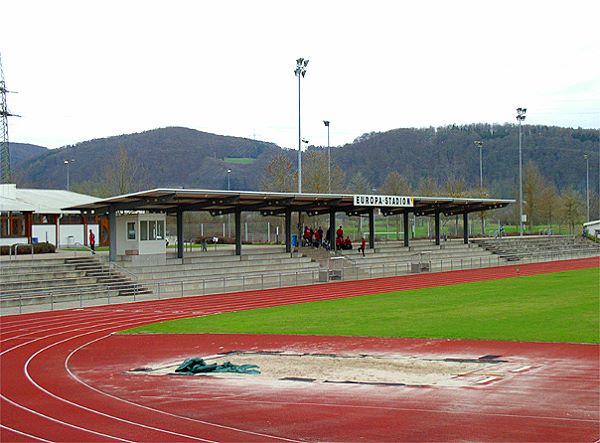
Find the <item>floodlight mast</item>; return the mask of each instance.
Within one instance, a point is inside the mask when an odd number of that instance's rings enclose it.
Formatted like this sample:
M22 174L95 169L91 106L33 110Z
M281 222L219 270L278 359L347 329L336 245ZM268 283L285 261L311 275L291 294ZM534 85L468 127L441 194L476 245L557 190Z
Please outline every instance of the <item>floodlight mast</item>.
M305 60L304 58L298 58L296 61L297 64L294 72L298 79L298 193L302 193L302 167L301 146L302 142L301 133L301 79L305 76L306 72L306 68L308 64L309 60Z
M328 164L328 193L331 194L331 161L330 140L330 121L324 120L323 122L324 124L327 128L327 144Z
M483 141L475 141L474 143L479 149L479 154L480 178L480 188L482 191L483 187L483 177L482 158L482 153L483 145L484 145Z
M584 158L586 162L586 210L587 208L586 222L590 222L590 206L589 185L589 156L588 154L584 154Z
M520 217L519 221L520 231L520 236L523 236L523 201L522 178L522 123L526 117L527 108L517 108L517 114L516 118L519 124L519 209Z

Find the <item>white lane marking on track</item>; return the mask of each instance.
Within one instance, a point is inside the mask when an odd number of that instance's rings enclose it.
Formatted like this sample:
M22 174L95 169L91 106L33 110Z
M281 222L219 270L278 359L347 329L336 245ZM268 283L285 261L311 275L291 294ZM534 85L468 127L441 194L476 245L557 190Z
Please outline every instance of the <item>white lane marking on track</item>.
M70 324L65 324L64 321L58 321L56 322L50 323L43 325L44 329L43 330L37 329L32 329L28 332L14 337L12 338L21 338L33 334L37 334L41 332L46 333L49 331L53 331L61 329L66 329L66 331L51 335L54 336L70 332L73 330L69 329L72 325ZM80 320L87 322L83 324L86 324L93 320L106 321L106 314L103 315L96 315L93 317L86 317ZM116 315L111 319L114 321L118 321L122 318L127 319L131 318L130 314L127 315L121 314L117 317ZM15 346L4 351L0 352L0 356L6 352L21 346ZM51 324L59 324L60 326L52 328L45 328ZM23 343L25 345L32 342L37 340L32 341ZM38 339L42 339L46 337L41 337ZM2 343L1 339L0 343Z
M15 336L7 338L0 340L0 343L3 343L7 341L16 339L24 337L32 334L36 334L41 331L38 329L29 329L28 332ZM65 325L63 321L57 321L45 324L42 326L46 327L53 324L58 324L61 326L50 328L46 328L42 331L45 333L49 331L54 331L61 328L68 329L70 325ZM86 317L85 320L99 319L104 320L105 316L101 317L97 315L93 317Z
M50 440L47 440L41 437L35 436L15 429L5 425L0 424L0 428L6 429L20 435L43 442L52 443Z
M296 441L280 437L263 434L255 433L251 431L226 426L204 421L189 419L203 424L222 428L242 433L255 434L264 437L289 441ZM30 376L27 370L25 370L26 375L30 382L39 389L51 396L80 408L87 409L91 412L97 413L101 415L108 415L103 413L69 401L46 390L34 381ZM158 321L173 317L158 317L156 318L146 318L138 323L144 323L152 321ZM70 339L91 334L100 331L96 330L95 331L66 339L48 346L45 349L66 341ZM123 421L143 427L148 427L142 424L128 421L115 416L108 416L114 419ZM73 375L70 371L68 371L71 377L91 389L96 390L75 377ZM204 441L210 441L182 434L176 435ZM157 428L150 428L160 431L158 432L173 433L170 431ZM29 343L22 343L6 351L5 352L22 346ZM156 410L149 408L145 408L156 412L165 414L164 411ZM123 327L136 324L136 322L132 323L123 323ZM30 343L46 338L48 336L38 338L29 342ZM180 417L174 414L166 413L167 415L187 419L187 417ZM15 405L27 410L30 409L15 403ZM31 359L35 356L35 355L29 358L26 364L26 369ZM138 407L144 407L132 402L128 402ZM112 329L117 326L112 326L109 328L105 328L104 330ZM119 323L125 321L125 319L119 319ZM97 391L103 395L108 395L101 391ZM79 328L74 331L85 329L86 328ZM122 401L126 401L115 397L114 398ZM49 336L61 335L59 334L53 334ZM12 401L4 396L7 401ZM37 413L38 415L43 416L43 414ZM139 320L139 316L134 317ZM30 410L32 412L36 413L36 411ZM68 423L64 422L66 425L70 425ZM38 354L41 350L35 353Z
M189 417L182 416L143 405L118 397L100 390L90 385L82 380L69 369L69 361L74 354L84 348L96 342L106 339L109 336L104 336L91 341L80 346L70 353L65 360L65 369L73 379L90 389L100 394L119 401L162 414L202 424L213 426L220 428L246 433L263 437L267 437L280 440L292 442L299 442L299 440L288 439L288 438L261 433L241 429L202 420L200 420Z
M72 315L53 316L49 318L40 318L35 321L29 320L24 320L17 322L11 322L11 324L7 324L7 322L0 323L0 332L4 335L8 334L13 332L23 330L14 328L21 328L30 329L33 327L43 326L49 322L56 323L62 320L74 318L85 318L81 313L77 313ZM86 312L90 317L93 315L97 315L97 313L90 312Z
M30 363L36 356L49 349L55 346L69 341L78 338L94 333L102 331L95 330L95 331L85 333L70 337L66 339L50 344L32 354L26 362L24 367L24 371L27 378L33 385L46 394L58 400L66 403L83 410L125 423L160 432L162 432L179 437L188 438L205 442L215 443L209 440L163 429L135 422L93 409L78 403L73 402L57 395L49 391L37 383L31 376L29 372L29 367Z
M4 395L0 394L0 398L16 407L17 407L33 414L57 423L63 425L89 433L112 439L129 443L135 443L135 442L106 434L99 432L94 431L69 423L60 420L46 415L38 412L34 410L19 404L5 397Z
M14 401L5 396L4 394L0 393L0 398L21 409L38 416L75 429L113 439L130 443L134 443L134 442L110 435L98 432L69 423L44 414ZM0 356L23 346L36 342L40 340L60 335L65 333L58 333L56 334L51 334L31 340L12 347L1 352ZM77 331L84 329L86 327L75 329ZM86 322L87 327L94 326L87 323ZM115 323L114 327L118 327ZM113 322L117 323L117 321Z

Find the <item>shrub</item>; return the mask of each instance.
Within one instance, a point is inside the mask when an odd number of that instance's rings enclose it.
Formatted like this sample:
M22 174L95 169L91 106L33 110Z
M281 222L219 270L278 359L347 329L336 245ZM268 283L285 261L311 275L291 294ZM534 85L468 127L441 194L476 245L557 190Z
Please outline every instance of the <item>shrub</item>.
M33 245L33 250L34 254L49 253L54 253L56 249L55 245L48 243L38 243ZM22 255L31 254L31 245L19 245L16 249L17 255ZM0 255L9 255L11 246L6 245L4 246L0 246ZM13 253L15 253L15 249L13 246Z

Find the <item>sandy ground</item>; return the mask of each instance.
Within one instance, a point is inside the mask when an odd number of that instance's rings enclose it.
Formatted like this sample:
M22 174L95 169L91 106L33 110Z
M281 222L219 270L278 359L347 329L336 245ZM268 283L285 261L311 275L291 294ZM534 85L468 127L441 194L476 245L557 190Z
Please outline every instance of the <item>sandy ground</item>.
M472 362L450 361L394 355L381 356L365 355L341 355L237 352L223 355L201 356L208 363L216 363L221 364L227 361L237 365L248 364L258 365L261 374L216 373L195 375L201 377L215 377L227 379L244 380L249 382L288 381L327 383L401 384L410 385L465 386L483 381L493 377L500 377L507 368L501 363L485 361ZM148 365L144 371L133 371L157 375L175 375L175 369L183 362L164 362L159 364Z

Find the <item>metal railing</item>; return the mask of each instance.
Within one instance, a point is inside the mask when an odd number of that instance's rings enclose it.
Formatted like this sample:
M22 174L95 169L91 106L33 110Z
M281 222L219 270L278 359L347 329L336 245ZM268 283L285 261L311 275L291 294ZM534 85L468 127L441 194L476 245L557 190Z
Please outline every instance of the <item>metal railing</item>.
M14 252L15 260L17 259L19 246L20 247L29 247L31 251L31 256L33 259L34 252L34 248L33 244L25 243L15 243L10 246L9 251L9 260L12 260L13 253L13 249L14 247Z
M275 288L323 283L329 280L328 275L323 280L324 269L314 269L267 273L241 274L230 276L211 277L194 279L164 280L146 280L138 283L138 278L128 286L133 289L131 294L119 295L124 292L128 285L107 284L102 285L105 291L104 295L98 295L98 291L89 288L80 290L74 288L70 291L61 289L26 292L12 295L6 291L0 295L0 304L4 307L17 308L20 314L25 307L35 305L35 309L45 306L52 310L59 304L67 308L169 298ZM598 256L598 251L585 251L555 252L548 252L524 254L519 261L508 261L497 255L486 256L430 259L421 263L427 263L430 272L436 272L501 266ZM341 279L346 281L414 274L411 267L414 261L376 264L372 265L364 264L359 260L348 259L343 261L349 264L341 269ZM122 271L129 275L135 275L119 266L118 271ZM151 291L138 291L141 286Z

